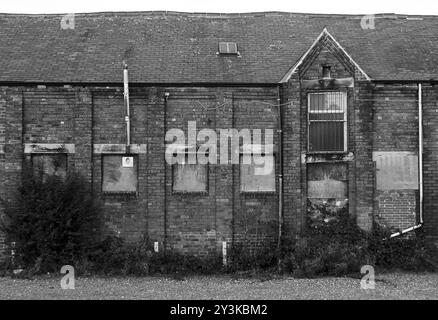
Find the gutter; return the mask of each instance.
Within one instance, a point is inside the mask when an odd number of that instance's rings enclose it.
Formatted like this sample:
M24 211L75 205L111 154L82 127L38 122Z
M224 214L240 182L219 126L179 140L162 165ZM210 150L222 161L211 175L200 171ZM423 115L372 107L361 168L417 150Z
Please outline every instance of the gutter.
M388 238L393 238L415 230L421 228L423 225L423 213L424 191L423 186L424 188L423 179L423 113L422 90L422 84L418 82L418 131L418 160L419 182L419 224L395 233L391 234Z

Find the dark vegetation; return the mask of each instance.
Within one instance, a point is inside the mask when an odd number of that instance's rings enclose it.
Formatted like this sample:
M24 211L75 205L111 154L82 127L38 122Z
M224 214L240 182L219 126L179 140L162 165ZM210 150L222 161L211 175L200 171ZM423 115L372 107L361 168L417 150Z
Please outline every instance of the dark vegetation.
M359 273L362 265L371 265L385 270L392 269L411 271L436 271L436 253L426 245L421 231L413 232L409 238L403 237L388 239L391 230L376 226L372 233L365 232L358 227L355 220L344 206L339 207L335 201L317 204L309 203L307 227L300 239L287 239L283 241L281 251L269 244L252 251L247 244L235 245L229 252L227 267L222 265L222 257L218 255L203 257L187 256L168 250L155 253L153 243L146 237L135 243L127 243L118 237L104 232L101 219L103 210L91 195L88 184L77 172L63 176L52 176L26 169L22 185L17 192L17 198L13 205L6 203L6 216L2 223L12 254L0 264L4 274L13 274L13 270L22 269L21 275L27 276L45 273L58 273L62 265L72 265L79 275L140 275L165 274L182 275L190 273L199 274L208 274L225 272L238 273L274 273L280 271L299 277L312 277L328 275L338 276Z

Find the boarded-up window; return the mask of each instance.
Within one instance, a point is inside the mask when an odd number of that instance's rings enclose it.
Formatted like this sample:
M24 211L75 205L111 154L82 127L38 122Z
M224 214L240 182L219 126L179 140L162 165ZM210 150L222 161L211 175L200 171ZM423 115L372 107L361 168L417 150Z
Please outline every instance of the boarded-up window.
M376 186L377 190L418 190L418 156L416 153L408 152L373 152L373 159L376 163Z
M67 154L32 154L32 165L35 172L41 172L47 175L54 175L62 177L66 177L67 165Z
M347 165L342 163L333 164L321 163L316 163L307 165L308 189L308 198L327 199L329 198L342 199L348 198L347 167Z
M254 156L249 156L251 159L251 164L247 164L243 163L244 154L240 156L240 174L241 186L240 190L243 192L275 192L276 189L275 184L275 160L274 155L265 155L265 164L259 164L254 162Z
M173 168L173 191L178 192L207 192L207 165L203 164L191 164L185 163L183 164L175 164Z
M123 158L128 156L116 155L104 155L102 160L103 162L102 192L136 192L137 190L138 178L137 180L138 166L138 161L136 157L132 156L128 157L129 162L126 160L124 164Z
M308 148L310 152L338 152L347 150L347 94L344 92L323 92L319 93L310 93L308 96L308 135Z

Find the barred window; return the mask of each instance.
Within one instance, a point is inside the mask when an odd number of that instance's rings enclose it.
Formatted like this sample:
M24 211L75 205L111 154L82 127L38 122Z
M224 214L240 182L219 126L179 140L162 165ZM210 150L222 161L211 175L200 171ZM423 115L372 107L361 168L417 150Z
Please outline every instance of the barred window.
M311 152L338 152L347 151L347 96L346 92L322 92L318 93L308 93L308 150Z

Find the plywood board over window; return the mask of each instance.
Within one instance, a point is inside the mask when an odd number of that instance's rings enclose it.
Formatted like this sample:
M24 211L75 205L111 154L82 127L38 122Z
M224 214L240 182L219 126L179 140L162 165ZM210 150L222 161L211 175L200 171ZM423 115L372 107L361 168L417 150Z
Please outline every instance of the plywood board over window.
M326 163L317 163L313 164L308 164L307 169L308 191L307 189L308 198L325 199L333 198L338 199L344 199L348 198L347 168L347 165L343 163L332 164Z
M418 172L418 154L411 152L399 152L373 152L373 160L376 164L376 186L377 190L418 190L419 183Z
M241 156L240 164L241 192L276 192L275 179L275 159L273 154L268 155L264 155L265 164L259 164L254 161L254 157L251 155L247 155L251 160L251 164L245 164L243 160L244 155Z
M207 192L207 165L201 164L191 164L185 163L183 164L175 164L173 168L173 191L178 192Z
M138 179L137 175L138 171L138 159L134 156L130 156L133 160L133 164L130 164L130 166L123 166L123 157L127 157L124 155L103 155L103 166L102 191L109 193L115 192L124 193L136 192L137 190Z
M67 167L67 154L32 154L32 167L35 172L41 172L47 175L54 175L62 177L66 177Z

